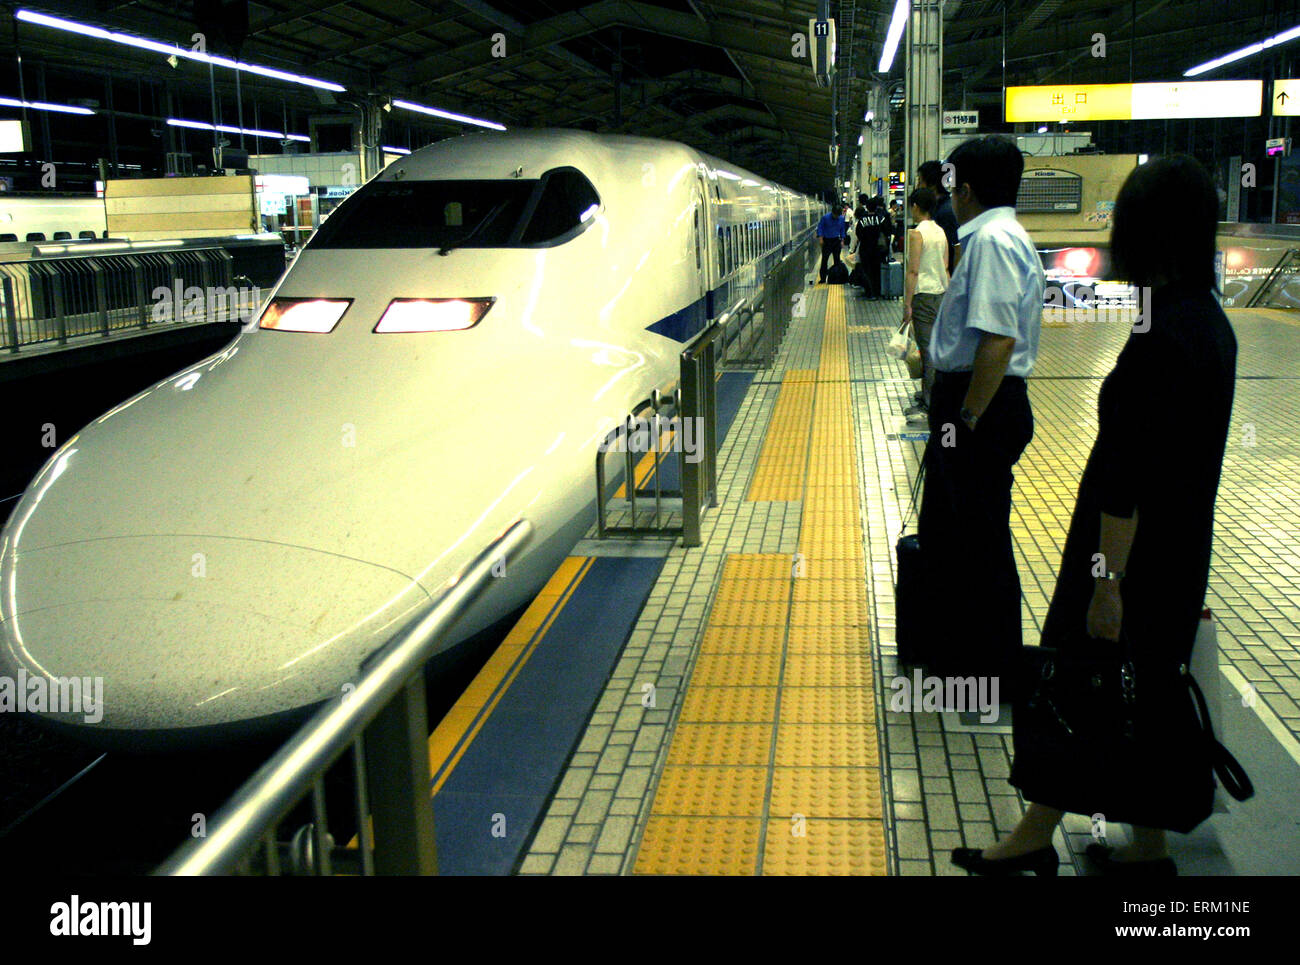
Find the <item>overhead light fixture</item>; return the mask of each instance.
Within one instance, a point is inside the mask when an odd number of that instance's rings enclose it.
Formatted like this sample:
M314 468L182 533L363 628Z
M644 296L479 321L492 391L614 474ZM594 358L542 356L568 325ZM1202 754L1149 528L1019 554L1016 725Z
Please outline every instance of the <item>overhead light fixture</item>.
M1226 64L1252 56L1270 48L1290 41L1300 36L1300 25L1261 41L1186 70L1183 76L1188 77L1195 76L1215 69Z
M1037 133L1042 134L1047 133L1048 129L1047 125L1043 125L1037 128Z
M24 108L46 111L83 115L94 115L95 111L88 108L55 104L49 103L24 101L0 96L0 106Z
M412 153L410 149L393 146L383 146L382 149L385 153L404 155L408 155Z
M878 71L882 73L889 73L906 25L910 5L909 0L897 0L883 46Z
M864 141L864 136L860 135L858 139L858 146L862 146L862 145Z
M422 105L403 100L393 99L392 105L399 108L457 122L478 126L500 131L505 131L506 127L496 122L486 120Z
M347 89L339 84L275 69L191 50L172 43L165 43L96 27L20 8L15 15L18 20L158 53L171 57L181 58L228 68L284 81L336 92L343 92Z
M290 134L267 130L247 129L225 125L213 125L208 123L174 118L170 118L165 122L170 126L237 134L243 134L251 136L281 139L303 142L310 142L310 138L304 135Z

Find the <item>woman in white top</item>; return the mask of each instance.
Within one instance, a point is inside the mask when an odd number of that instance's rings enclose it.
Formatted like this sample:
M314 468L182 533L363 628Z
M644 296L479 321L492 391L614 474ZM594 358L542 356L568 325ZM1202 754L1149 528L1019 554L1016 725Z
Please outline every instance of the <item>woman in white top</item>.
M913 191L909 198L911 216L916 226L908 231L907 270L904 295L904 322L912 322L923 365L922 387L915 397L916 404L905 412L910 417L920 417L928 411L935 371L928 352L933 327L949 278L947 237L943 229L931 218L937 199L933 190L922 187Z

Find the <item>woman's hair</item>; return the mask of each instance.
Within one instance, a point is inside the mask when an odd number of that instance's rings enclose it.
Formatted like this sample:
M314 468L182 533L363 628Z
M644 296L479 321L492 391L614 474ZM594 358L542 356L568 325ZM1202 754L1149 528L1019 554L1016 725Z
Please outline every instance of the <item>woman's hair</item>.
M1188 155L1170 155L1152 160L1132 170L1118 193L1112 218L1111 251L1114 277L1139 287L1151 287L1158 283L1175 283L1195 289L1212 290L1217 286L1214 267L1219 200L1210 175L1198 161Z
M909 204L916 206L919 210L928 215L932 214L936 201L936 196L934 191L926 186L913 190L909 196Z

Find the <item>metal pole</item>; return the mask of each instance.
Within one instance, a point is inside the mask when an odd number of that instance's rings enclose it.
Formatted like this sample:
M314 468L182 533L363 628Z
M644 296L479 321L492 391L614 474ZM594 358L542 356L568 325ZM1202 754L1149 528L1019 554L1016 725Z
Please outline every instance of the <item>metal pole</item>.
M436 849L427 744L428 734L423 671L416 673L366 730L365 744L368 763L368 784L374 827L376 872L382 875L433 875L437 873Z

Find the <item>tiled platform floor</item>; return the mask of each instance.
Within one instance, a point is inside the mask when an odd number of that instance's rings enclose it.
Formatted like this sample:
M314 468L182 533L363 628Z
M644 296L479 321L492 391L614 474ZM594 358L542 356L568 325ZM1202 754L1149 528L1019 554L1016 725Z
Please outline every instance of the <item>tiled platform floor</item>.
M745 497L784 373L817 368L826 289L808 289L807 317L793 323L774 368L758 374L721 455L721 506L706 518L702 549L674 549L521 869L522 873L611 874L631 872L655 780L665 764L670 732L725 553L794 554L801 510L798 502L746 502ZM1254 690L1253 708L1289 755L1300 762L1300 483L1300 327L1274 313L1232 312L1240 346L1236 403L1217 516L1215 558L1207 601L1217 616L1226 676ZM1022 802L1006 781L1010 763L1009 726L965 726L953 715L890 713L887 699L878 700L891 874L962 874L946 861L949 847L985 845L1019 818ZM1036 421L1036 437L1017 467L1013 525L1024 595L1025 642L1034 642L1047 607L1079 477L1094 437L1096 393L1126 335L1122 320L1079 322L1046 316L1039 361L1030 390ZM893 644L893 548L921 445L886 438L915 384L882 350L900 316L899 303L862 301L846 297L852 400L861 456L862 513L878 699L896 669ZM1079 853L1089 839L1087 819L1069 816L1056 844Z

